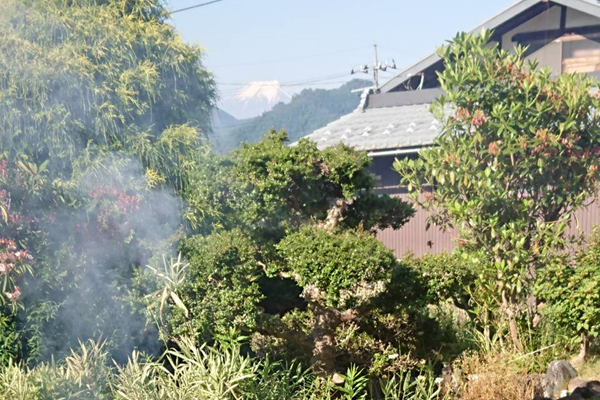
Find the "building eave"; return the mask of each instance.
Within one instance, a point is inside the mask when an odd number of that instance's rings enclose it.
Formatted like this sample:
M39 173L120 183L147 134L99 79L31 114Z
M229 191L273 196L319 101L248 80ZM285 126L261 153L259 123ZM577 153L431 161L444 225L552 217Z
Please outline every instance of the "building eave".
M600 5L598 2L589 0L522 0L506 9L498 14L470 31L470 33L476 34L480 32L484 29L494 29L516 17L538 4L558 5L565 6L584 13L600 18ZM425 58L404 70L383 85L380 90L383 94L392 91L405 82L411 77L416 75L433 66L442 59L434 52Z
M399 155L407 155L418 154L421 150L432 147L434 145L423 145L412 147L404 147L392 149L383 149L368 151L367 155L372 158Z

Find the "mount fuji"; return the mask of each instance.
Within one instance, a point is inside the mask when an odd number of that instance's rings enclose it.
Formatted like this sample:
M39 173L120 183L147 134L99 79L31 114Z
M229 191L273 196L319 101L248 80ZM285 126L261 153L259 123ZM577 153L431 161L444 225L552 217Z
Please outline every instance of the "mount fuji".
M292 95L283 89L279 81L274 80L272 81L260 81L252 82L245 86L231 98L226 99L222 103L220 107L238 119L244 119L256 117L272 109L277 103L288 103L292 100Z

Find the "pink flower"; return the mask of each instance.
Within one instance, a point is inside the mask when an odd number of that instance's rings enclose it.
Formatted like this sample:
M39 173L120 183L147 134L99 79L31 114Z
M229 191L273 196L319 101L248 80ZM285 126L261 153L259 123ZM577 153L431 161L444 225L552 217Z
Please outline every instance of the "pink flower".
M482 110L477 110L473 115L472 122L471 122L475 127L479 127L485 124L487 120L486 116Z
M13 292L5 292L6 297L12 302L14 302L18 300L21 295L21 291L19 286L15 285L15 288Z
M12 270L14 267L14 265L9 263L0 263L0 274L4 275L8 275Z
M500 147L502 143L502 141L501 140L497 140L499 141L491 142L488 147L488 152L494 156L497 156L501 151Z

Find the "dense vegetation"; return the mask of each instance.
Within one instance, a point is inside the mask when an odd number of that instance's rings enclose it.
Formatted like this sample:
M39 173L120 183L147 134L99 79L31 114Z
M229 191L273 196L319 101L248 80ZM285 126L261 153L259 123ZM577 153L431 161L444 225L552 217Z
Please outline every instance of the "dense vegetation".
M216 123L214 132L211 139L216 149L221 152L228 152L237 147L242 143L257 143L263 135L271 129L285 129L288 133L290 141L294 142L333 121L351 112L358 106L361 93L351 91L371 86L371 82L365 80L355 79L335 89L305 89L293 96L291 102L277 104L270 110L255 118L231 121L226 113L219 113L213 119Z
M152 1L30 1L10 0L0 3L0 93L0 144L0 189L2 196L3 273L5 280L3 291L13 295L2 297L3 311L1 359L16 357L34 362L67 350L79 340L100 335L109 339L124 360L132 343L148 340L139 335L146 330L143 315L127 301L128 291L137 267L144 266L178 229L180 202L175 195L186 187L188 162L201 149L202 133L214 100L214 83L200 62L200 49L186 45L164 21L166 15L160 3Z
M597 157L592 156L600 149L600 116L598 112L598 96L591 94L596 84L583 76L565 74L553 80L549 71L539 69L536 61L526 62L522 56L524 49L518 49L515 55L485 47L492 33L486 32L478 37L460 35L442 53L447 67L439 76L440 83L446 94L433 107L446 126L437 147L423 152L418 160L396 161L396 168L417 195L428 188L435 188L425 198L423 205L434 213L433 218L438 224L455 226L459 231L461 252L482 266L480 282L489 291L479 299L486 309L483 318L501 332L507 328L514 346L522 352L524 348L518 325L532 323L535 316L540 316L537 305L527 301L540 277L555 263L559 264L558 271L571 268L569 260L560 254L569 244L565 234L573 212L597 195L599 174ZM548 299L563 285L572 285L567 281L556 280L554 285L542 285L542 297ZM443 115L449 104L453 107L453 115ZM582 330L583 343L588 340Z
M586 242L565 235L572 213L597 194L599 137L598 96L591 94L595 83L576 74L555 78L522 57L487 45L491 34L460 35L440 52L446 66L439 79L447 94L434 107L445 128L436 147L423 151L417 160L399 160L395 165L408 187L432 214L432 223L456 227L459 236L455 253L397 258L374 237L377 229L399 229L415 214L412 204L376 192L367 154L342 145L322 150L306 139L290 147L287 133L271 129L258 143L244 145L225 156L212 153L205 135L216 95L211 74L202 66L200 49L183 43L166 21L167 12L159 0L6 0L0 4L0 273L0 399L313 399L432 399L456 396L466 399L524 399L533 397L535 373L544 370L549 360L578 352L581 363L598 349L600 234L596 231ZM477 378L466 382L448 372L451 366Z

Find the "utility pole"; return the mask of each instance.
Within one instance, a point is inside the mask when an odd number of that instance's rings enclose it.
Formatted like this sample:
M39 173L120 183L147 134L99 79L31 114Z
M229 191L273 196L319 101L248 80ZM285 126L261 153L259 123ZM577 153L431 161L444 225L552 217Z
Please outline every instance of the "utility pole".
M380 67L378 63L377 44L374 44L374 55L375 55L373 68L374 82L374 89L375 93L379 93L379 84L378 75L379 69Z
M377 44L374 44L374 63L371 65L360 65L356 67L351 69L351 75L359 73L369 74L369 69L372 69L373 75L373 89L375 93L379 93L379 70L383 71L387 71L388 68L392 69L396 69L396 65L394 59L391 60L391 64L386 61L384 63L380 64L378 60L378 55Z

